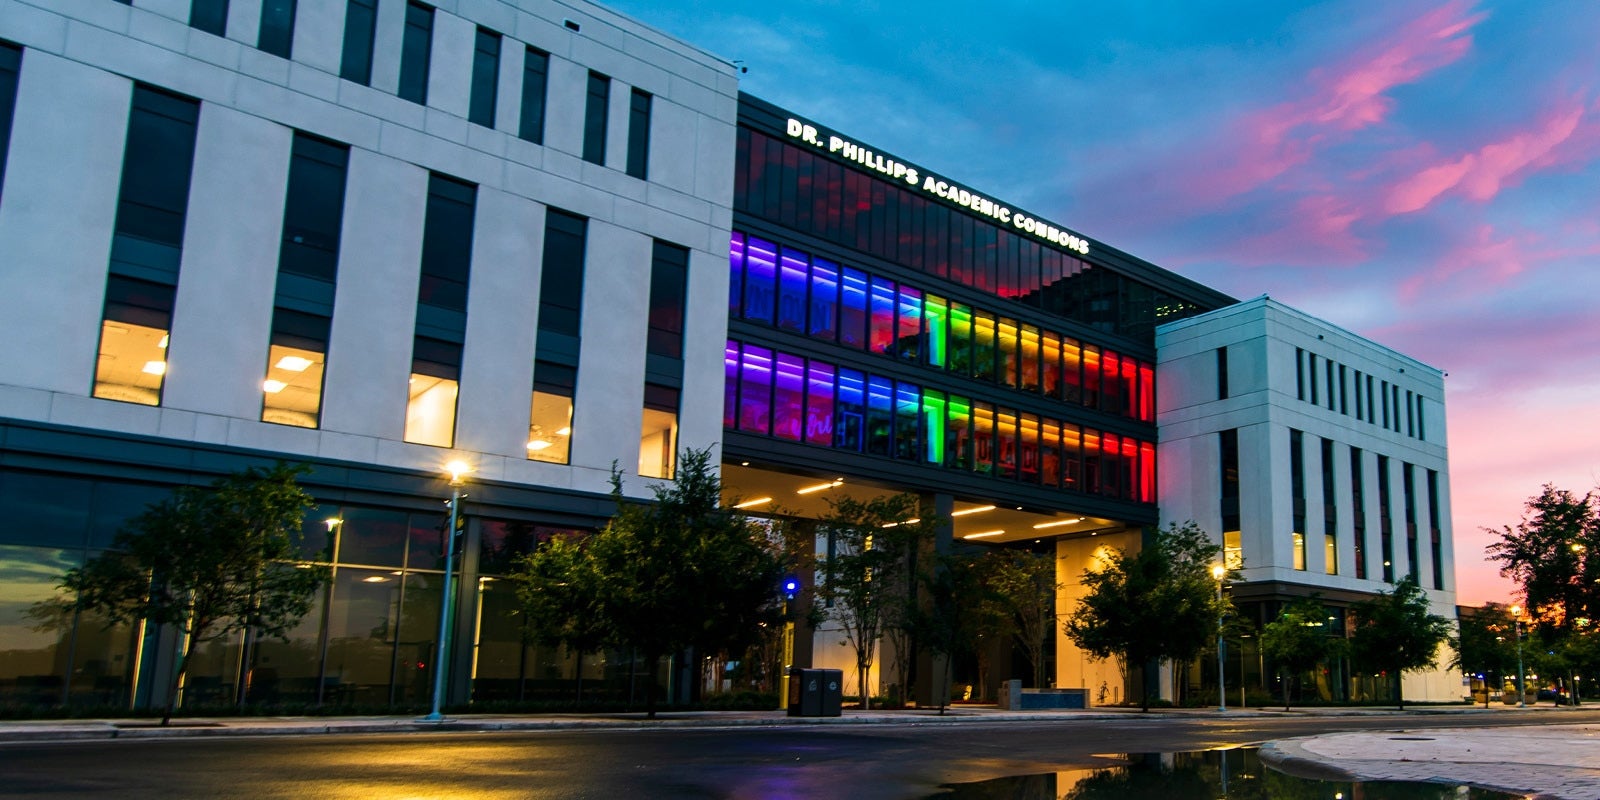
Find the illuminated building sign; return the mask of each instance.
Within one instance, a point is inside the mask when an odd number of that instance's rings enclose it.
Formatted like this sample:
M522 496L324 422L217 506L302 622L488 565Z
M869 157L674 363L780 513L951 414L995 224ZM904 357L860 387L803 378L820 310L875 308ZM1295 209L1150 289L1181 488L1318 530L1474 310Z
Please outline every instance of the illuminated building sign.
M1049 242L1084 255L1089 253L1089 241L1043 221L1013 210L998 202L918 168L895 160L835 134L822 135L816 127L794 118L788 118L785 131L789 137L828 151L832 154L939 197Z

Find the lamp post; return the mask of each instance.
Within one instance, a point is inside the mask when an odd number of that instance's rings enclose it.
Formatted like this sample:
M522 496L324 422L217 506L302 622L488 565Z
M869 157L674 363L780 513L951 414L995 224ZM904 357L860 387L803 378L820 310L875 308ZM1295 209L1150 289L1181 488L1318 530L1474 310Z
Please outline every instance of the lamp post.
M1517 676L1518 708L1525 708L1524 668L1520 635L1520 616L1521 608L1518 604L1512 607L1518 665L1517 670Z
M1226 712L1225 689L1225 644L1223 628L1225 620L1222 589L1226 568L1221 565L1214 565L1211 570L1213 576L1217 582L1217 593L1219 620L1219 626L1217 635L1219 699L1218 712Z
M434 669L435 674L430 713L421 719L425 721L438 722L444 719L440 711L445 685L447 648L452 625L451 602L453 563L453 555L463 480L462 475L471 469L462 461L452 461L445 467L451 476L450 483L452 490L448 528L445 538L445 564L437 651Z

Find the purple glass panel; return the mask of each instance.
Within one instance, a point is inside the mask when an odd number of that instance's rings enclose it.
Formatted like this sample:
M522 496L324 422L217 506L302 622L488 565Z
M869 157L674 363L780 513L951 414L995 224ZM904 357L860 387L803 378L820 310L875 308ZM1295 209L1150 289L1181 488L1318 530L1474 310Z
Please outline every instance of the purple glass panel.
M776 358L776 370L774 378L774 393L773 436L798 442L803 437L804 360L797 356L779 353Z
M779 270L777 324L779 328L802 334L806 330L807 290L809 264L806 253L783 247Z
M745 344L741 364L739 429L746 431L765 434L770 432L772 368L772 352L768 349Z
M832 445L834 433L834 395L835 383L834 368L830 365L813 361L809 364L807 383L806 431L805 438L808 443L826 447Z
M776 289L775 285L776 273L777 247L771 243L750 236L747 242L746 252L744 318L765 322L771 324L774 318Z
M745 254L745 234L738 232L733 232L730 244L730 255L729 259L730 267L729 312L731 318L738 318L740 314L743 288L743 269Z
M738 411L738 387L740 374L739 367L740 352L739 343L729 339L725 348L725 380L724 415L723 424L726 429L734 429L737 423Z

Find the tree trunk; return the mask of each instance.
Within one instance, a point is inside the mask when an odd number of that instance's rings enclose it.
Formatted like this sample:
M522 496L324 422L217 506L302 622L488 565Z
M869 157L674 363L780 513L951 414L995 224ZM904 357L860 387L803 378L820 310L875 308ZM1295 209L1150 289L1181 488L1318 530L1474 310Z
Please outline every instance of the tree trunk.
M1401 684L1402 672L1395 669L1393 679L1393 691L1398 710L1404 711L1403 694Z
M1284 704L1284 709L1286 712L1290 710L1290 676L1286 673L1280 670L1280 678L1282 682L1282 689Z
M857 666L858 670L858 689L860 696L862 710L870 710L870 692L868 688L866 675L869 668L865 659L858 656Z
M645 683L647 719L654 720L656 716L655 701L656 667L660 657L653 654L647 654L645 660L648 670Z
M176 708L179 687L182 682L187 670L192 652L196 642L195 637L191 634L180 658L171 680L166 705L161 722L162 727L168 726Z

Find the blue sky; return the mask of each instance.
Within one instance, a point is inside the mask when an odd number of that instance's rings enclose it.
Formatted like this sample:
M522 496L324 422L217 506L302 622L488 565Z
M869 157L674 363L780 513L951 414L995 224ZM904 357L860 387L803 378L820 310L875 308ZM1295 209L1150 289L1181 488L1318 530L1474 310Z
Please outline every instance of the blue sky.
M1595 0L1388 2L869 3L622 2L611 6L749 68L743 89L869 144L1241 298L1267 294L1446 370L1458 576L1462 602L1505 599L1508 588L1481 559L1485 528L1517 523L1523 502L1548 481L1580 493L1600 486L1600 75L1600 3Z

